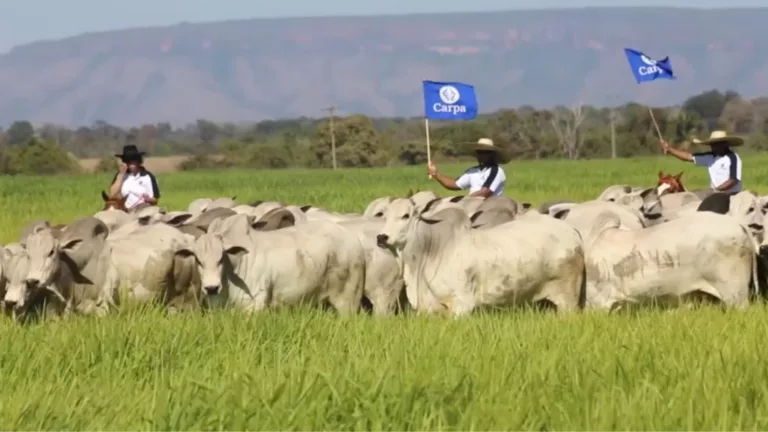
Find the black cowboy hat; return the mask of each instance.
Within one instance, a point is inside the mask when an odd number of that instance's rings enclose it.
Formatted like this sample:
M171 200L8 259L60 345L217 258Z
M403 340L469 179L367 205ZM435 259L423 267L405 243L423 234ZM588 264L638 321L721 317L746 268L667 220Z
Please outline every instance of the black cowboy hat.
M135 161L139 160L146 155L146 152L140 151L138 149L135 145L125 145L122 150L122 154L116 154L114 155L124 161Z

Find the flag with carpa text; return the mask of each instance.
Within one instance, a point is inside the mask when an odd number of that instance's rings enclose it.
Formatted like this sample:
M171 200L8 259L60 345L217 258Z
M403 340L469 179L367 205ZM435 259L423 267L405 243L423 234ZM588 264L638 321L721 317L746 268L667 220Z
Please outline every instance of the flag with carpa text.
M638 84L645 82L654 81L658 79L668 79L672 80L676 79L673 72L670 62L669 57L659 60L652 59L640 51L628 48L625 48L625 53L631 69Z
M425 113L425 117L430 120L472 120L477 116L478 106L474 86L467 84L456 82L445 82L423 81L423 90Z

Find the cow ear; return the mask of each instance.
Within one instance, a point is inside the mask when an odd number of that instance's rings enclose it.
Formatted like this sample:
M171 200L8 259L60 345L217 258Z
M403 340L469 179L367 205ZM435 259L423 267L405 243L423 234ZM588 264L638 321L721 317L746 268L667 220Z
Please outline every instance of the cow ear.
M470 222L474 223L476 220L483 212L482 210L475 212L470 218Z
M464 198L463 194L458 196L451 197L449 201L452 203L457 203L463 200Z
M177 215L173 217L166 221L166 224L173 226L178 226L184 223L193 216L192 215L191 213L187 213L183 214Z
M70 240L61 246L61 250L68 251L72 250L73 249L84 240L81 239L74 239Z
M532 206L532 204L527 202L526 202L522 203L523 210L524 209L530 209Z
M565 209L563 210L558 211L552 216L556 219L560 219L561 220L566 218L570 211L570 209Z
M431 200L430 200L421 212L421 213L425 213L429 211L438 203L443 199L438 197Z
M227 248L226 248L225 252L229 255L238 258L248 253L247 249L243 248L245 247L234 245L236 246L231 246Z
M194 257L195 255L193 251L187 248L183 248L176 251L175 251L174 255L184 258L190 257Z
M144 216L137 219L139 225L148 225L151 219L151 216Z
M440 220L432 219L428 219L420 217L419 219L423 222L430 225L433 225L438 223L442 221Z
M251 227L256 230L265 231L270 231L288 227L295 225L295 216L286 209L284 208L278 208L271 210L262 216L258 221L251 223Z
M300 210L305 213L310 209L313 207L310 205L300 206Z

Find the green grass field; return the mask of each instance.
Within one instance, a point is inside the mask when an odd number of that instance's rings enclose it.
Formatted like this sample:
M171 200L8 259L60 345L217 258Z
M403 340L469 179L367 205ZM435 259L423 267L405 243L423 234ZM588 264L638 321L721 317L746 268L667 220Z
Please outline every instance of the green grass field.
M725 313L714 309L607 316L591 313L560 317L543 314L488 314L457 321L442 317L400 316L379 320L364 316L342 318L316 311L269 313L250 317L228 312L167 317L156 311L127 311L102 319L79 318L24 327L0 320L0 425L6 430L211 430L336 430L486 430L589 430L768 429L768 351L764 351L768 322L766 307L758 304L746 312ZM164 207L182 210L195 197L236 195L241 203L257 199L323 206L337 211L361 211L371 199L384 195L402 195L410 188L430 189L445 195L420 167L367 170L319 171L234 171L163 174L159 179ZM617 161L530 162L507 164L507 195L521 201L537 202L555 198L591 199L612 183L654 185L657 171L687 171L682 180L690 189L706 186L705 170L668 159L638 159ZM0 242L16 241L22 226L36 218L63 224L101 209L100 195L111 175L49 178L0 178L3 210L0 214ZM747 188L768 193L768 156L745 156L744 180ZM458 175L465 167L449 166L444 171Z

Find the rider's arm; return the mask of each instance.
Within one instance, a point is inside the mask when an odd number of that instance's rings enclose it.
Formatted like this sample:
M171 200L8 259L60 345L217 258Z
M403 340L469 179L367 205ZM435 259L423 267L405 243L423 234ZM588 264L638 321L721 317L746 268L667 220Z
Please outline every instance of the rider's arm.
M455 180L449 177L438 172L435 172L434 179L438 181L441 185L447 189L452 190L459 190L467 188L469 182L467 177L465 180L466 174ZM462 187L462 183L459 182L463 182L467 183L467 187Z
M737 184L737 180L733 178L730 178L724 182L720 185L713 189L716 191L721 192L727 191Z
M121 191L122 186L124 179L124 173L118 172L113 179L111 185L109 189L109 197L118 197Z
M144 196L144 201L152 205L157 205L158 201L160 197L160 193L157 181L154 174L148 173L149 174L151 186L149 192L145 198Z
M678 159L684 161L690 161L695 163L695 159L693 154L683 150L678 149L671 147L667 147L667 152Z

